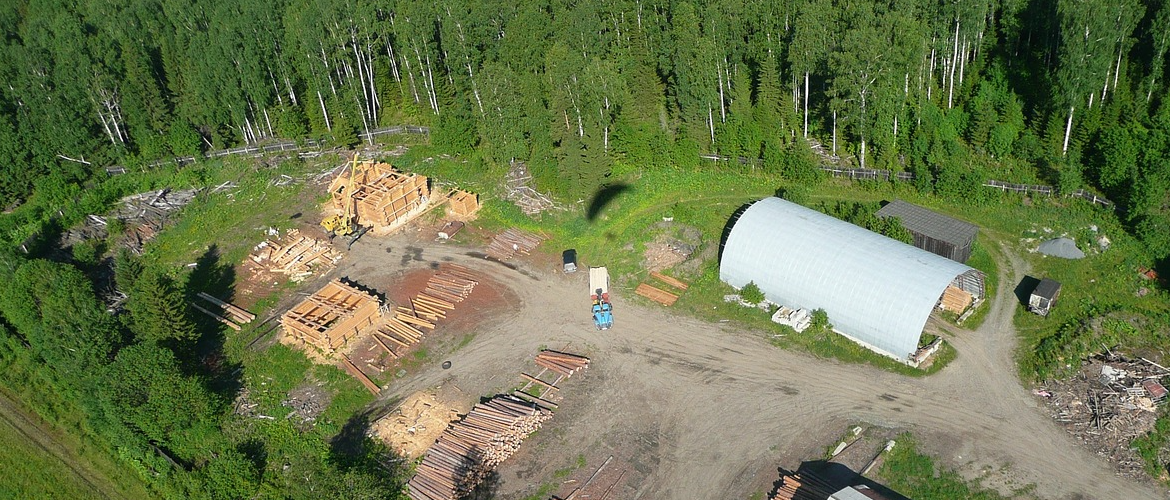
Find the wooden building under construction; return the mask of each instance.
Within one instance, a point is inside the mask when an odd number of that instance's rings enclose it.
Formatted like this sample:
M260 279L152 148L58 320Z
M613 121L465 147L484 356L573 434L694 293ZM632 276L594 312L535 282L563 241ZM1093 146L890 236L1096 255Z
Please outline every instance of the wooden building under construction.
M350 209L356 216L357 224L370 227L374 234L383 235L392 232L411 220L425 210L429 203L430 193L427 176L399 172L387 163L368 161L358 162L355 167L346 170L332 181L329 187L334 208L342 212L346 211L346 203L354 203ZM353 193L348 192L352 185Z
M340 280L334 280L292 308L281 317L281 324L286 334L329 353L338 349L362 330L375 324L379 319L380 300L370 294Z

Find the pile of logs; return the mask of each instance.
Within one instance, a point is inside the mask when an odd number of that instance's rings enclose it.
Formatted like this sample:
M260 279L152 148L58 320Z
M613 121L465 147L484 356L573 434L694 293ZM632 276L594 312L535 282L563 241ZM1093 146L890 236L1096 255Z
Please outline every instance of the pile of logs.
M536 357L535 361L537 365L550 370L567 378L579 370L589 367L589 358L581 356L549 350L542 350Z
M796 473L780 469L781 473L777 488L770 500L823 500L830 497L839 489L814 475Z
M647 283L642 283L634 290L637 294L650 299L665 306L672 306L677 300L680 294L672 293ZM682 292L688 288L687 284L674 278L655 271L650 273L650 277L668 285Z
M422 329L432 330L436 328L438 320L442 319L470 294L479 281L467 268L453 264L445 264L442 269L428 280L426 288L412 299L409 308L400 306L396 308L393 315L388 315L385 324L376 331L375 338L380 346L396 359L401 357L410 346L421 341L424 335Z
M204 292L198 292L197 296L221 309L222 315L193 303L190 305L195 309L207 315L212 317L236 331L242 330L240 325L249 323L256 319L256 315L233 304L221 300Z
M512 258L518 253L526 255L530 253L538 246L542 239L537 236L512 228L494 237L487 249L486 254L490 257L500 261L504 261Z
M535 405L511 396L502 395L477 405L460 421L451 425L429 449L407 486L408 494L412 500L453 500L465 496L502 462L516 452L524 438L539 429L542 423L551 417L551 413Z
M108 226L109 222L115 219L120 220L124 228L118 242L137 254L141 254L143 246L160 232L168 221L170 215L192 201L199 191L194 189L175 191L167 188L160 190L131 195L122 199L116 209L104 216L89 215L81 226L72 228L64 233L61 238L62 246L69 246L90 239L104 239L109 235Z
M343 256L326 241L300 235L298 230L290 229L285 237L261 242L250 255L250 259L264 269L270 272L288 275L291 281L298 282L318 272L330 269Z

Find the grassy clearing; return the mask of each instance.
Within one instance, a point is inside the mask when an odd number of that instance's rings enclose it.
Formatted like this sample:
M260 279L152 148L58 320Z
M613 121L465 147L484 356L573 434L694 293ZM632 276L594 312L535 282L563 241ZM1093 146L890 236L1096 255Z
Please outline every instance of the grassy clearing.
M935 459L918 451L914 438L909 434L903 434L897 440L897 444L886 457L878 472L879 477L884 481L884 485L909 498L918 498L938 500L999 500L1009 498L1017 498L1032 497L1031 487L1022 488L1005 497L994 490L984 489L976 482L964 480L959 474L936 463Z

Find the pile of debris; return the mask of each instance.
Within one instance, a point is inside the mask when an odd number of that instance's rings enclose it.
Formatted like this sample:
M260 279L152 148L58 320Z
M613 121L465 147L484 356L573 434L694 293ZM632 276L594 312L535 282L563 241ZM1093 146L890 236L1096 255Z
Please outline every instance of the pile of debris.
M421 456L431 444L437 440L452 422L459 419L457 411L443 404L432 392L418 392L409 396L390 413L373 424L373 432L402 457L413 458Z
M335 249L326 241L301 235L297 229L289 229L284 236L264 241L257 245L250 256L250 260L268 272L287 275L292 282L299 282L318 272L325 272L330 269L342 258L342 254Z
M1091 358L1076 375L1065 380L1052 381L1047 387L1035 389L1034 394L1043 397L1052 417L1071 434L1098 454L1109 458L1115 465L1120 476L1132 478L1147 478L1142 460L1130 446L1131 440L1152 431L1157 417L1157 405L1165 401L1167 391L1160 381L1169 371L1163 367L1143 359L1134 361L1117 356Z
M285 416L286 420L297 416L302 424L312 422L324 412L332 398L330 393L322 389L321 384L307 384L290 391L287 398L281 402L282 406L290 408L290 412Z
M504 232L495 236L488 246L486 253L490 257L499 261L503 261L511 259L518 253L525 255L530 254L539 244L543 239L539 237L513 228L510 228Z
M391 317L388 313L386 322L376 330L374 337L378 344L391 356L396 359L401 358L412 345L421 341L424 335L421 329L435 330L439 319L445 319L448 312L454 310L456 304L463 301L473 290L478 283L478 278L468 269L458 265L447 263L434 275L428 281L424 290L411 299L410 308L398 306Z
M103 239L109 236L109 225L115 219L124 227L117 243L141 255L143 246L160 232L168 222L171 214L188 204L194 199L199 190L193 189L176 191L166 188L156 191L152 191L128 196L122 199L114 210L105 216L89 215L81 226L70 229L62 235L61 243L64 248L89 239Z
M672 293L645 282L638 285L635 291L637 294L659 303L665 306L671 306L677 301L681 293L685 291L688 287L686 283L653 270L649 276L675 289L680 293Z
M532 187L533 179L523 162L513 161L510 170L504 179L504 198L515 203L527 216L537 215L546 210L555 209L561 209L550 197L537 191Z
M517 451L524 438L539 429L543 422L552 417L551 412L513 396L499 395L484 403L477 404L462 420L451 425L427 451L425 457L416 469L416 473L407 484L408 496L414 500L452 500L463 497L469 493L502 462Z

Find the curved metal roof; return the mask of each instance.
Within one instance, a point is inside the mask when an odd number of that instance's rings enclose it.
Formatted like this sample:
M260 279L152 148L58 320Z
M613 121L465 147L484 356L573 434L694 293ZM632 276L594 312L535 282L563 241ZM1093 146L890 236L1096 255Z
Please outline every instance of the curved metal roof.
M782 199L772 197L753 203L736 221L725 243L721 260L720 278L737 288L753 280L771 302L810 309L824 309L836 330L874 349L904 361L916 350L921 333L930 314L947 286L959 275L973 269L964 265Z

